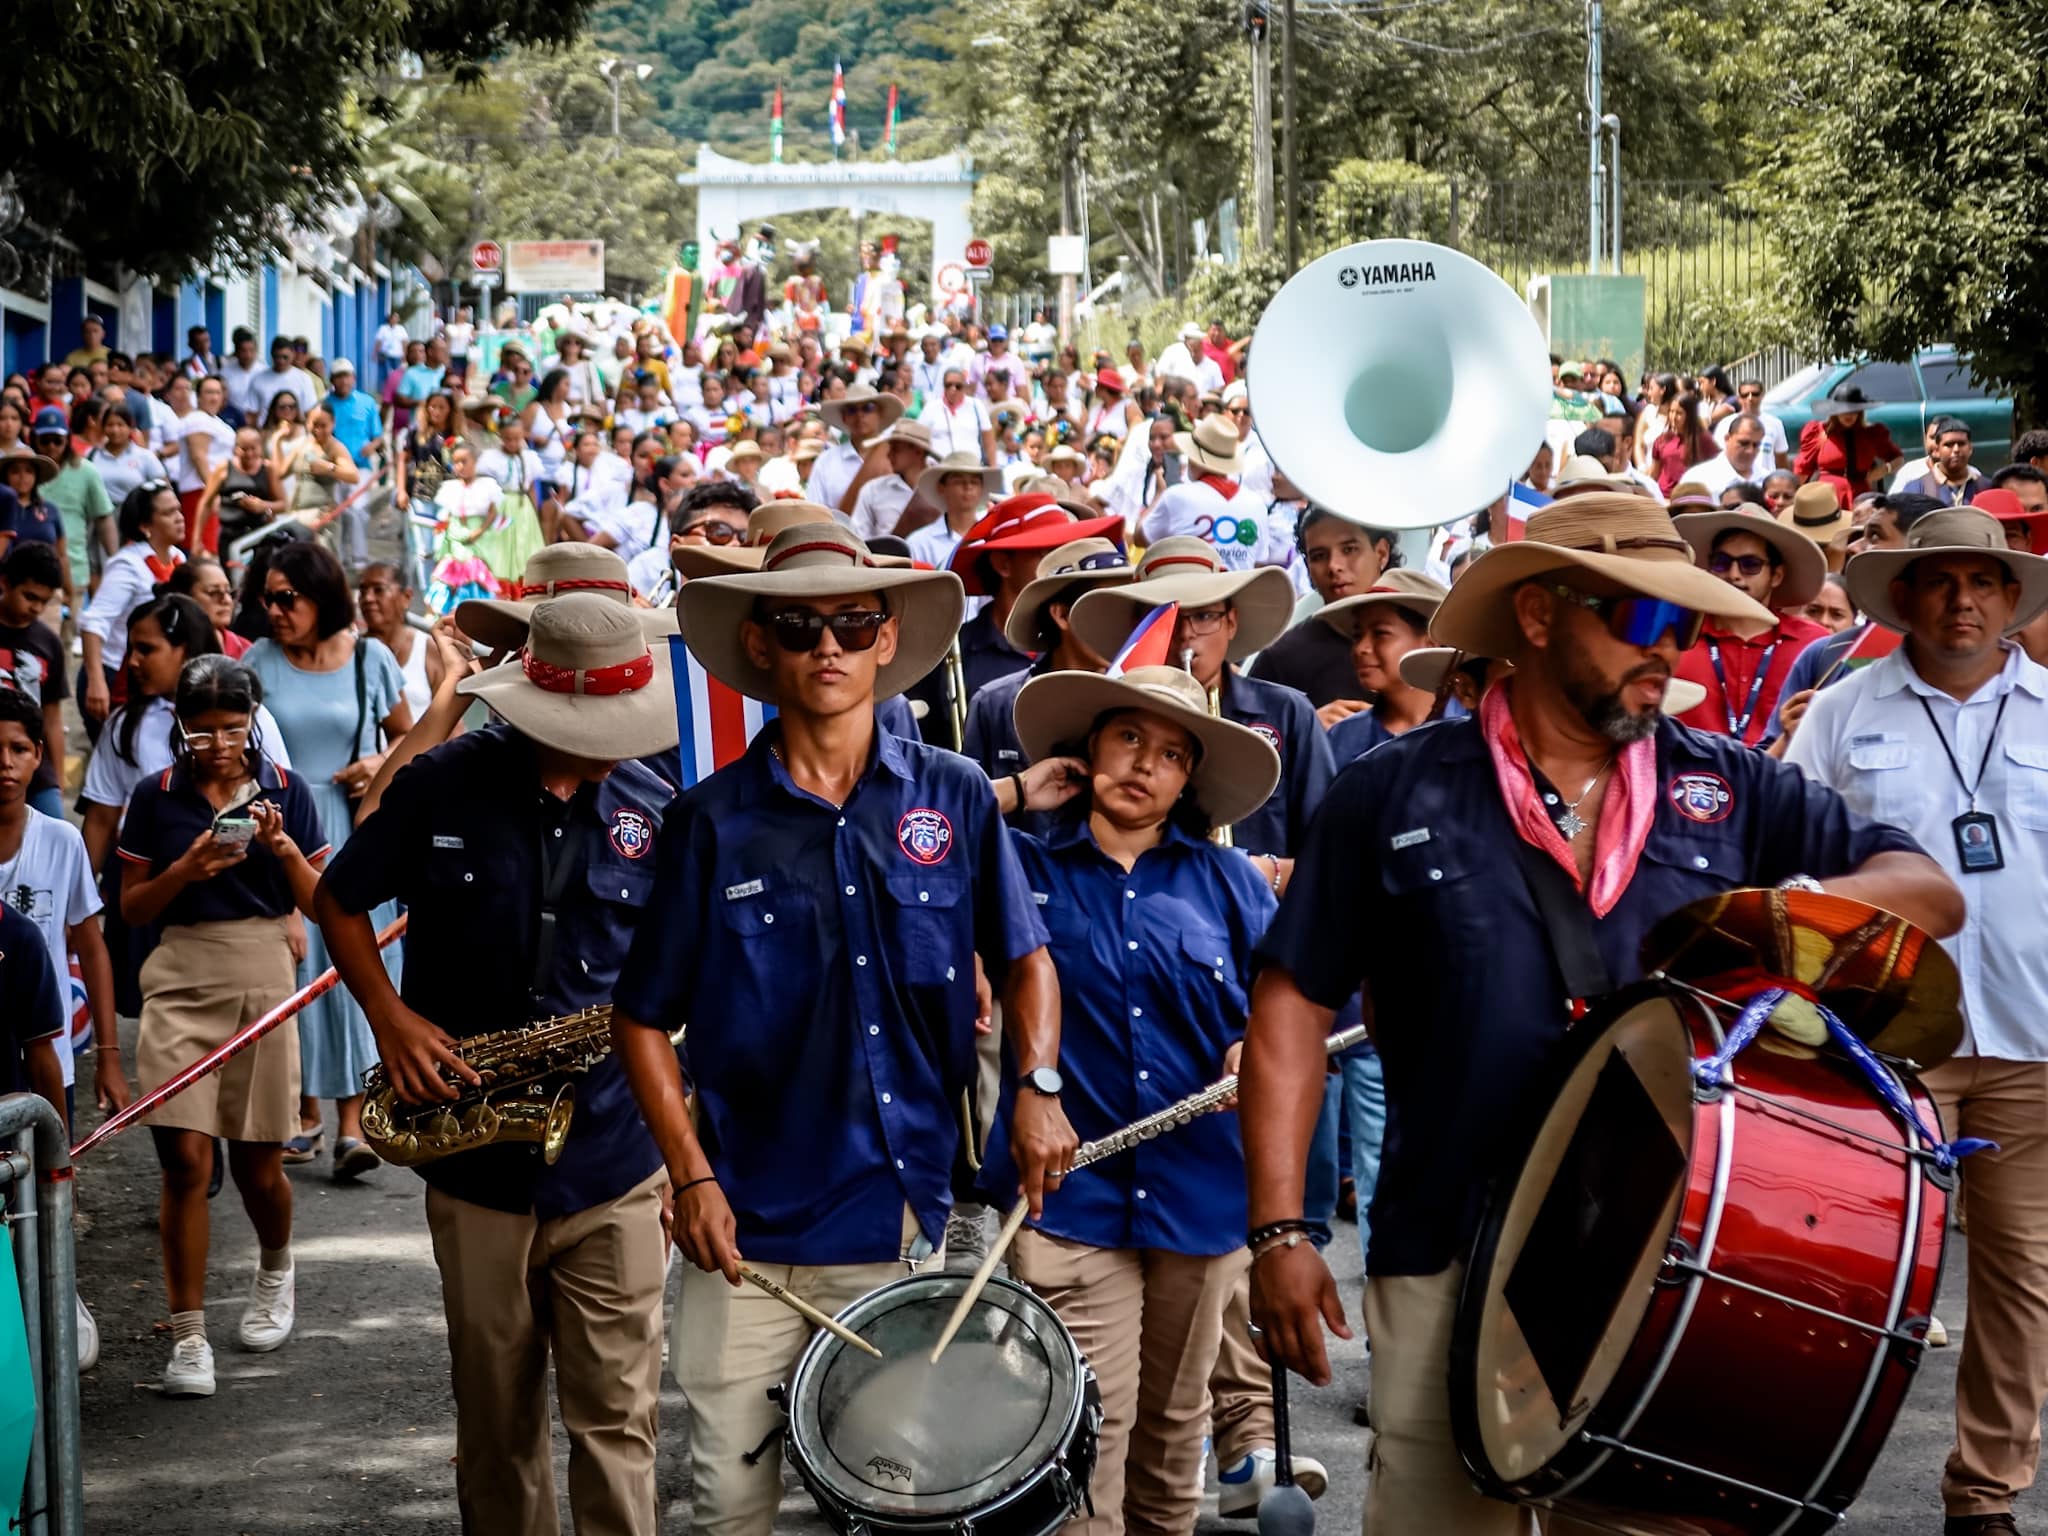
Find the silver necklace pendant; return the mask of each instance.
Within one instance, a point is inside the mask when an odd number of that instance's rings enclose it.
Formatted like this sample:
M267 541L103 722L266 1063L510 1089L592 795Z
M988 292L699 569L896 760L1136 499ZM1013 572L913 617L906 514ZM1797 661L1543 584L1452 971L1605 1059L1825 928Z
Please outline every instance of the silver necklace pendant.
M1573 840L1585 830L1588 824L1584 819L1577 815L1576 810L1568 809L1557 823L1558 829L1567 842Z

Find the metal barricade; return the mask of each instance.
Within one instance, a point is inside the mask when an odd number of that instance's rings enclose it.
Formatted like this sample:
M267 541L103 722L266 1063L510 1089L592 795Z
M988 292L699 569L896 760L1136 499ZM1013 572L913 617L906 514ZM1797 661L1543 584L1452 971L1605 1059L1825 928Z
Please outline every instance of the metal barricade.
M73 1209L73 1171L68 1140L58 1113L39 1095L16 1093L0 1097L0 1144L11 1149L0 1153L0 1196L5 1198L38 1408L26 1475L21 1526L31 1536L81 1536L84 1531ZM20 1198L22 1189L33 1190L33 1200Z

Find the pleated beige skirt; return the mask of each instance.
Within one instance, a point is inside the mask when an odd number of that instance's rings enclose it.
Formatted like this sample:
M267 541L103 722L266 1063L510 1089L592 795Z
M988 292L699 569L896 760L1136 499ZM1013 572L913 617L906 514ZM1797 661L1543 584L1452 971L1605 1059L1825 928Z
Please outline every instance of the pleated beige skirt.
M169 926L141 968L140 983L143 998L137 1057L138 1078L144 1093L164 1083L291 995L296 988L295 970L281 917ZM298 1030L289 1020L212 1073L196 1081L144 1120L148 1125L187 1130L235 1141L275 1144L299 1133L300 1068Z

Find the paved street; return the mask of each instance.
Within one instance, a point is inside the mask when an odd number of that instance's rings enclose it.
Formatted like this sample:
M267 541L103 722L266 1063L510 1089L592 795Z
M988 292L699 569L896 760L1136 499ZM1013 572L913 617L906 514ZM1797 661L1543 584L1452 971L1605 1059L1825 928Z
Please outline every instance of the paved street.
M156 1388L168 1344L154 1230L156 1183L148 1138L133 1133L90 1155L78 1184L93 1226L80 1245L79 1268L103 1335L101 1363L83 1382L88 1517L93 1531L179 1536L359 1531L398 1536L455 1530L452 1417L437 1274L432 1263L417 1178L390 1168L358 1187L336 1187L321 1164L292 1170L297 1198L298 1332L284 1350L268 1355L241 1354L231 1342L256 1248L229 1186L219 1198L207 1297L221 1390L209 1401L167 1401ZM1887 1456L1847 1527L1868 1536L1928 1536L1939 1527L1937 1483L1947 1443L1956 1349L1932 1353ZM1363 1491L1360 1438L1349 1416L1366 1383L1362 1353L1348 1345L1330 1389L1295 1393L1299 1447L1331 1467L1333 1486L1318 1508L1322 1530L1357 1530ZM681 1395L665 1381L660 1482L665 1530L687 1530L690 1490ZM1941 1315L1961 1344L1962 1239L1953 1246ZM827 1529L792 1479L782 1526L812 1536ZM1355 1298L1359 1260L1347 1226L1334 1251L1348 1297ZM1201 1523L1204 1531L1251 1530L1249 1523L1216 1521L1211 1502ZM1757 1391L1797 1391L1797 1383L1764 1381ZM558 1436L558 1487L567 1444Z

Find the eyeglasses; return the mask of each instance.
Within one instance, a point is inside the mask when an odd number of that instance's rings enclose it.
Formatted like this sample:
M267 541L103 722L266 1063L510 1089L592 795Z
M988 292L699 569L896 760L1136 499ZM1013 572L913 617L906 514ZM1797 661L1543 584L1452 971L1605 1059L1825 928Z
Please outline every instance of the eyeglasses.
M1226 606L1191 611L1182 609L1176 620L1176 627L1194 636L1208 636L1217 633L1231 610Z
M964 390L964 382L957 380L945 380L943 387L946 391Z
M1646 648L1659 642L1669 631L1680 650L1689 649L1698 641L1704 625L1704 615L1669 601L1634 595L1598 597L1562 584L1548 584L1548 589L1555 595L1603 618L1610 635L1628 645Z
M797 653L808 653L816 649L825 630L829 627L840 649L851 652L867 651L877 643L880 629L890 615L878 610L864 610L826 614L809 609L796 608L756 615L756 621L768 627L782 650Z
M744 532L730 523L715 519L707 519L690 525L683 530L685 535L693 533L702 535L707 542L716 545L731 544Z
M185 745L193 751L207 751L218 745L230 748L239 748L246 744L250 736L250 727L231 727L216 731L195 732L188 730L179 721L179 730Z
M1759 576L1769 565L1767 557L1751 554L1737 556L1722 552L1716 552L1709 557L1708 568L1711 573L1718 576L1726 576L1732 571L1737 571L1746 578Z
M1740 388L1737 396L1742 399L1757 399L1761 398L1763 391L1758 388Z
M301 599L301 594L291 588L284 588L264 591L261 601L264 607L271 609L285 610L295 607Z

